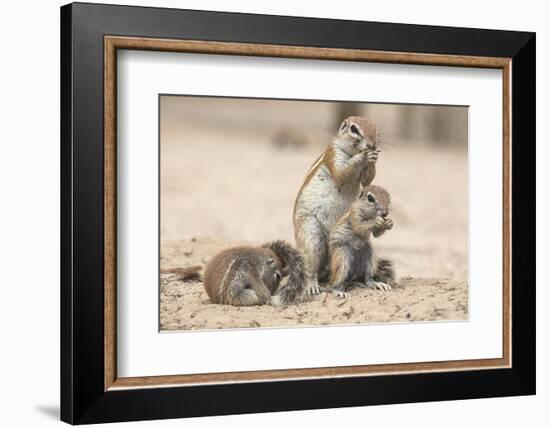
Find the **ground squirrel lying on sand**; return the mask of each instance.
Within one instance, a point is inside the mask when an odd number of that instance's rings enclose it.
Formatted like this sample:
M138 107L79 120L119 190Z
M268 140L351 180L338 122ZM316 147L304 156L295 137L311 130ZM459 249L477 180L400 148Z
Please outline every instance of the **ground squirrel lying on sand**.
M395 275L392 262L386 259L378 259L375 266L375 259L370 239L371 234L376 238L393 227L393 222L388 215L390 197L387 191L379 186L370 185L363 188L358 198L336 224L330 233L329 244L330 266L330 288L339 296L346 297L346 288L353 285L361 287L388 291L395 282Z
M302 294L305 284L305 271L303 259L299 252L286 242L280 240L264 244L260 247L249 247L245 246L232 248L220 252L207 264L204 274L204 287L212 303L227 304L237 306L245 306L269 304L276 306L293 303ZM281 279L289 275L286 283L280 286Z
M328 278L328 240L330 232L337 221L347 210L359 192L360 183L367 186L375 177L375 164L378 157L377 140L378 140L377 127L366 118L351 116L343 121L336 136L324 153L317 159L308 172L296 199L294 210L294 227L296 246L303 252L307 275L306 292L310 294L318 294L320 290L318 280Z

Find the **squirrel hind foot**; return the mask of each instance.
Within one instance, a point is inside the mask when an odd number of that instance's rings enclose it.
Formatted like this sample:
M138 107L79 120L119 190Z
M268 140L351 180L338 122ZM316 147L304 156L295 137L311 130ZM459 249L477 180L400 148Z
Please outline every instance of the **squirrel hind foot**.
M372 281L366 284L366 288L375 290L386 291L391 291L392 288L391 285L387 284L383 282L376 281Z
M335 294L336 298L341 299L346 299L350 298L350 293L344 291L338 290L336 290L332 292Z
M317 283L319 282L311 281L306 284L304 291L305 294L311 296L320 294L321 290L321 286Z

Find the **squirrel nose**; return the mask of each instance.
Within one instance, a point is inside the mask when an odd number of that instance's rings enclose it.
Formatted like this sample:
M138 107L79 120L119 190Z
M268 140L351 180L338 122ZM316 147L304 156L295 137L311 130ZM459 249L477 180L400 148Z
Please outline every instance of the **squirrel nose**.
M388 210L383 208L378 210L380 215L384 217L387 216L388 212Z

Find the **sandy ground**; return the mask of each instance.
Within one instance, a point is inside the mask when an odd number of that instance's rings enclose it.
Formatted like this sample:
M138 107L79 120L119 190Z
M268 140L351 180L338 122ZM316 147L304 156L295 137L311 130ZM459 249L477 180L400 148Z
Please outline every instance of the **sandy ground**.
M322 293L307 301L281 308L269 306L253 307L237 307L211 304L200 281L182 282L177 274L161 273L161 290L160 321L162 330L185 330L290 326L318 325L449 320L465 320L468 312L467 282L445 278L422 278L402 277L396 287L388 292L360 289L351 290L349 299L341 299L330 293ZM163 261L164 270L184 265L189 266L203 265L210 255L230 245L216 240L198 240L192 241L182 241L166 246Z
M172 330L256 327L445 320L463 320L468 318L468 258L467 153L456 150L440 150L431 146L397 144L392 148L386 148L379 159L375 182L389 190L394 202L393 216L396 224L392 230L372 242L378 255L394 260L400 284L389 292L353 289L350 299L343 301L325 293L310 301L284 308L262 307L243 308L215 305L209 302L200 282L181 282L176 275L161 274L160 316L161 330ZM320 151L318 147L299 149L276 149L267 136L255 136L254 145L240 134L226 134L222 145L215 135L187 129L185 141L170 135L164 136L161 146L161 271L175 267L204 266L214 254L224 248L244 243L255 244L274 239L286 239L293 243L292 210L295 196L305 173Z

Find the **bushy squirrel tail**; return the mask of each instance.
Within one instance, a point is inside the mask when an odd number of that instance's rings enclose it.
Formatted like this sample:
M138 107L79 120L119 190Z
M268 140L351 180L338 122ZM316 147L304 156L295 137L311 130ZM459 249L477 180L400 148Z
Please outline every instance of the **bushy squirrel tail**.
M278 289L276 294L279 298L281 303L286 305L295 302L302 293L305 287L305 264L301 253L287 242L282 240L277 240L264 244L262 247L271 249L277 256L283 265L283 270L288 272L289 277L286 283Z
M388 259L384 258L377 259L376 266L374 272L373 279L378 282L381 282L392 285L396 283L394 265L392 261Z

